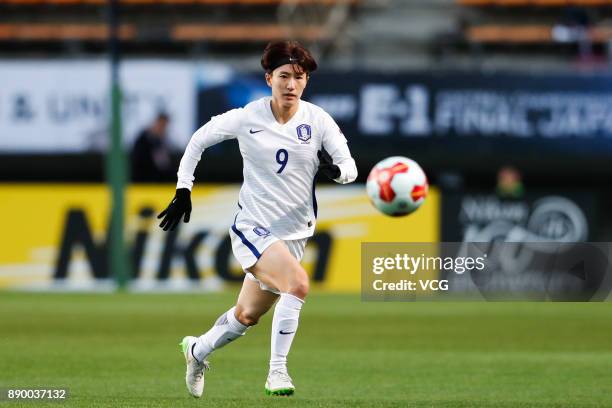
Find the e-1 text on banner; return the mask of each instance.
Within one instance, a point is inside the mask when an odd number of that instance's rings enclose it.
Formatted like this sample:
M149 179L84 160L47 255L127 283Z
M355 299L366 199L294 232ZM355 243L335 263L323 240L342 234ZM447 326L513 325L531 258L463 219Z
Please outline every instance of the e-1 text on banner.
M350 73L329 71L318 73L310 81L303 98L326 110L350 138L352 149L362 153L362 157L371 154L373 149L391 154L399 146L424 153L435 148L437 154L451 158L457 154L485 159L487 154L522 153L527 149L550 156L611 155L612 121L612 89L609 75L537 75L500 73L488 74L451 71L442 73L420 72L389 74L354 71ZM242 105L270 93L260 73L249 74L228 71L221 75L212 67L201 67L202 75L218 79L199 86L198 94L198 121L203 124L212 116Z

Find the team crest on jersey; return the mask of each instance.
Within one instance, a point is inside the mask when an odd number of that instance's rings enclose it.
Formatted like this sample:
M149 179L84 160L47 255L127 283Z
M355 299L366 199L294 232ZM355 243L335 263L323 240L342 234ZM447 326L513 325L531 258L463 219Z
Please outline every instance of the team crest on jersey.
M301 124L296 128L298 139L303 143L310 143L311 135L311 126L307 124Z
M270 236L270 231L263 227L258 226L253 229L254 233L258 235L258 236L267 237L269 234Z

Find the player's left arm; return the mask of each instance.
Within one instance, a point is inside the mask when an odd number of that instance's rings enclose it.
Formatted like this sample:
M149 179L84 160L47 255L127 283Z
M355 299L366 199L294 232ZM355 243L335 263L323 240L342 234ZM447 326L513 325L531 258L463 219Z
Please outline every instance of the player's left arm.
M320 162L330 161L331 166L337 166L340 175L334 174L333 180L341 184L345 184L353 182L357 177L357 170L355 161L352 157L348 147L347 140L334 120L325 112L324 119L324 131L322 141L323 152L320 152L319 157Z

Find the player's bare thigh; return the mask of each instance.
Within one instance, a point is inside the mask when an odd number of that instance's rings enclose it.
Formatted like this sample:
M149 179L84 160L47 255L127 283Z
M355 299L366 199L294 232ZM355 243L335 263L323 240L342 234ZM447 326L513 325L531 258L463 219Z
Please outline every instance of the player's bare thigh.
M281 241L277 241L271 245L266 249L258 260L249 270L255 277L265 284L276 289L282 293L288 293L304 300L308 293L309 288L308 275L304 269L293 255L289 251L286 245Z
M235 313L238 320L243 324L249 326L255 325L261 316L265 314L271 307L279 296L274 293L264 290L260 288L259 283L245 277L242 287L237 300Z

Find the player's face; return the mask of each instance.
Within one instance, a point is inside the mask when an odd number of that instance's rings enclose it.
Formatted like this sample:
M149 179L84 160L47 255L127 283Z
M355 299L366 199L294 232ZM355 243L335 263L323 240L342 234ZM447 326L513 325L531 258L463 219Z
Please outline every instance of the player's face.
M300 99L308 81L308 75L297 66L289 64L285 64L277 68L270 74L266 74L266 81L271 88L273 98L286 108L290 108L298 104L299 99Z

